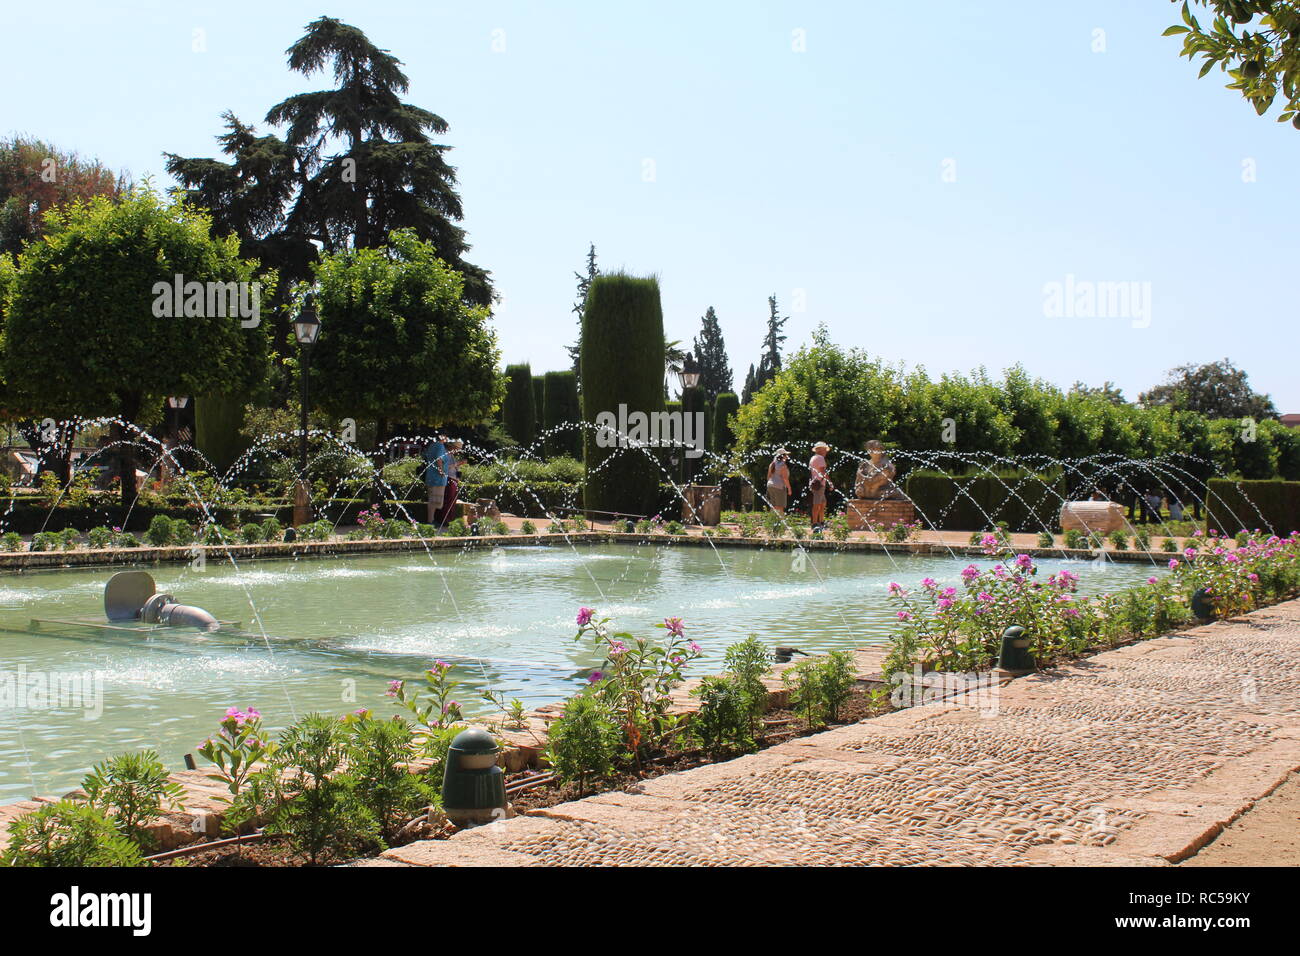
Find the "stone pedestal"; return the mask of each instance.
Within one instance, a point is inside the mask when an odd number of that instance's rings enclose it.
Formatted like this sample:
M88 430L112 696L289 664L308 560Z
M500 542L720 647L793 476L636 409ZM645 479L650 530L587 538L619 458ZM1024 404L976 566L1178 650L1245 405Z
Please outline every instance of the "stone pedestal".
M1077 530L1087 533L1094 533L1108 534L1125 526L1125 511L1119 503L1106 501L1071 501L1063 504L1059 514L1059 521L1062 531Z
M720 523L721 503L721 485L697 485L691 484L683 488L682 522L686 524L699 524L714 527Z
M295 483L293 490L293 514L292 523L295 528L312 522L311 505L311 493L308 485L304 480L300 480Z
M853 498L846 503L845 517L851 530L860 530L872 527L892 527L896 525L910 523L915 520L915 508L911 501L904 499L869 499Z

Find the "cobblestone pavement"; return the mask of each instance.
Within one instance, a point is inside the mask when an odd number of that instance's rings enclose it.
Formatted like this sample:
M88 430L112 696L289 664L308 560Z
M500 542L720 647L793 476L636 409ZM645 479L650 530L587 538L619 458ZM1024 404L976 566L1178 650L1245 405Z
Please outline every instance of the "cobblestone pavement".
M1300 602L1291 602L1225 622L1100 654L1083 662L1005 684L991 709L988 699L930 704L789 742L752 756L647 781L635 792L600 795L462 833L448 841L425 841L389 851L370 865L759 865L763 864L1096 865L1165 865L1191 855L1300 766Z

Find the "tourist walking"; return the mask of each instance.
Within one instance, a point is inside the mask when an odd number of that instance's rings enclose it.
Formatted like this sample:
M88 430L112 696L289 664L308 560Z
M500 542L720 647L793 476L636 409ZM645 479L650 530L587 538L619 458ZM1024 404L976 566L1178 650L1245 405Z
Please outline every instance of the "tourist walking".
M787 505L788 497L792 492L789 475L789 460L790 452L784 447L777 449L767 471L766 495L774 511L778 514L784 514Z
M810 510L810 523L812 531L820 531L825 521L826 497L831 485L828 475L828 465L826 456L830 449L826 442L819 442L813 446L813 454L809 462L809 471L810 475L809 488L811 497Z
M447 459L447 450L441 436L434 436L425 446L423 456L425 462L424 475L428 496L428 522L437 525L439 514L443 508L448 480Z

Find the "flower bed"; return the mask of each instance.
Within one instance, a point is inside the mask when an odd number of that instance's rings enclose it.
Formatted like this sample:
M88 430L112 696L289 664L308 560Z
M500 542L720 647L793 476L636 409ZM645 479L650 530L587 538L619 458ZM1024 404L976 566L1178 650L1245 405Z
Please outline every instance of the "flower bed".
M1040 580L1035 562L1028 554L1015 554L996 535L985 535L982 545L994 564L982 570L973 563L961 572L961 585L944 587L929 578L913 593L894 583L889 588L900 624L885 665L886 677L899 671L979 672L991 668L1000 652L1003 634L1010 626L1024 627L1035 663L1041 666L1127 641L1158 636L1192 621L1192 599L1198 592L1212 619L1230 617L1295 595L1300 587L1300 533L1286 538L1242 535L1235 539L1209 538L1199 547L1188 547L1168 561L1169 575L1151 577L1143 585L1085 600L1077 597L1077 576L1067 570Z

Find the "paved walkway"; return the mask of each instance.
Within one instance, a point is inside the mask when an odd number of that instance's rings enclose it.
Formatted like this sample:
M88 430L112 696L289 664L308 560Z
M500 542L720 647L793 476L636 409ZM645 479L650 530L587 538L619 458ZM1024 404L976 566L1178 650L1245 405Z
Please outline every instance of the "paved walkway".
M1300 767L1300 602L1292 602L1226 622L1112 651L1046 675L1029 676L1000 688L995 714L953 701L931 704L789 742L749 757L647 781L634 793L608 793L462 833L447 841L426 841L392 850L365 865L849 864L1030 865L1165 865L1191 855Z

